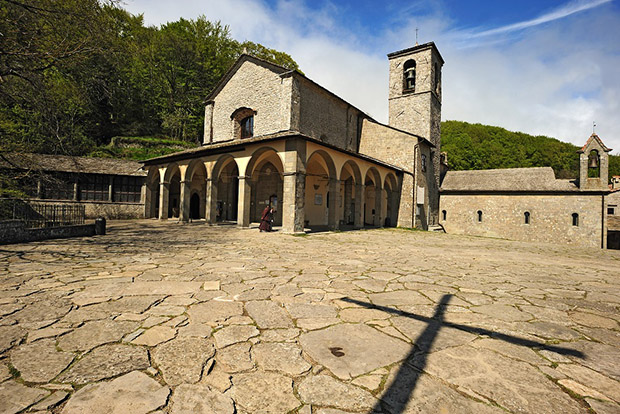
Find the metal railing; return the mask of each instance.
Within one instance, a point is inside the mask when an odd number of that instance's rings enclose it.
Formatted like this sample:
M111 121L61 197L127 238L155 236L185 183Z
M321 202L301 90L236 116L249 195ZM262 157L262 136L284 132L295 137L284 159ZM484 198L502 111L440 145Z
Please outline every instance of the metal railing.
M17 199L0 199L0 221L9 220L18 220L24 222L27 228L53 227L71 225L84 224L85 218L85 206L78 204L61 204L48 202L32 201Z

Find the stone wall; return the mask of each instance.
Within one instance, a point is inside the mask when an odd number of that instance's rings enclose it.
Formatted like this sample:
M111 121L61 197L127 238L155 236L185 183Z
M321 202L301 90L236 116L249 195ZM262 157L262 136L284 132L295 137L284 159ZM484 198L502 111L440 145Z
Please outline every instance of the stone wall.
M284 130L288 130L290 125L290 112L282 112L286 107L283 103L290 99L290 81L287 91L279 75L264 67L249 61L245 61L230 79L215 98L211 108L207 108L206 115L212 114L212 120L205 119L205 131L211 129L213 137L211 142L227 141L234 139L233 132L233 122L230 118L234 111L242 107L246 107L256 111L254 118L254 136L264 135ZM205 134L205 143L209 143L209 135Z
M85 205L85 218L92 219L99 217L104 217L107 219L133 219L144 218L144 203L132 203L110 202L83 202L80 203ZM63 204L68 203L63 201Z
M23 221L14 220L0 222L0 244L5 244L20 243L57 238L82 237L95 235L95 224L74 225L42 228L33 228L35 229L25 228Z
M438 204L438 192L432 178L434 176L432 163L431 150L427 144L421 143L416 151L416 145L419 141L416 137L383 125L365 119L362 124L362 131L360 141L359 152L401 168L407 172L404 177L401 189L400 205L398 211L397 225L401 227L418 227L426 229L428 225L428 215L429 203ZM427 167L426 171L422 171L422 155L426 155ZM419 200L416 194L420 194L424 191L424 200ZM420 204L420 214L416 216L416 204ZM412 174L417 170L415 176L415 184ZM418 188L425 189L420 192Z
M440 212L440 221L447 233L492 237L525 241L576 244L586 247L602 247L604 238L602 208L603 210L603 196L574 193L562 195L534 195L502 194L484 195L462 194L441 194ZM579 226L572 226L572 213L579 213ZM530 212L530 224L525 224L525 212ZM482 221L478 221L477 211L482 211ZM447 213L443 220L443 211Z
M363 115L360 111L314 84L306 79L299 78L299 109L300 113L299 124L299 131L303 134L335 146L352 151L357 151L358 118Z

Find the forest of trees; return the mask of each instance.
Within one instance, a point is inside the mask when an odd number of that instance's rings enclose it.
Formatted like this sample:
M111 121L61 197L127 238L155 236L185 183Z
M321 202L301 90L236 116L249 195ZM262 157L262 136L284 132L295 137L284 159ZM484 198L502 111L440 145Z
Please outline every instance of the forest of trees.
M456 121L444 121L441 126L441 150L447 152L449 168L455 170L491 169L502 168L533 167L549 166L553 168L557 178L578 178L578 146L545 136L534 136L519 132L512 132L500 127ZM609 176L620 175L620 155L609 156ZM587 137L583 137L584 145Z
M231 38L228 26L199 17L195 20L182 19L157 27L145 27L142 16L132 15L118 6L117 0L0 0L0 143L0 152L17 151L80 155L89 154L95 147L107 144L113 136L163 136L182 141L199 142L202 138L205 96L244 50L254 55L292 69L298 69L297 65L289 55L249 41L240 42Z

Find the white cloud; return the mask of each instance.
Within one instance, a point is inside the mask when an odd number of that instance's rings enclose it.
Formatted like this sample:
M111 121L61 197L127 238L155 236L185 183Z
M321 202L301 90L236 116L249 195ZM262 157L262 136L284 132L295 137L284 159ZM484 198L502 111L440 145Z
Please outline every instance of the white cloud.
M598 0L590 1L576 0L562 6L552 11L530 20L515 23L492 29L468 33L468 38L475 38L498 35L522 30L567 17L573 14L593 8L612 1L613 0Z
M620 15L610 0L574 1L534 19L493 29L483 29L476 32L455 30L446 10L434 9L429 14L405 17L401 14L394 19L394 28L375 35L369 42L369 34L351 32L340 20L342 16L332 3L319 10L311 9L304 0L280 0L271 6L261 0L209 0L174 2L159 0L127 0L126 8L133 13L143 13L147 24L158 24L176 20L180 17L193 18L201 14L212 20L219 20L230 25L232 36L239 40L248 39L291 54L308 77L380 120L387 122L387 53L414 45L416 27L420 28L420 42L435 41L446 61L443 83L444 89L443 118L485 123L534 134L543 134L581 145L591 133L593 120L597 122L597 132L608 146L620 151L620 77L617 69L620 65ZM417 2L413 12L417 12L424 2Z

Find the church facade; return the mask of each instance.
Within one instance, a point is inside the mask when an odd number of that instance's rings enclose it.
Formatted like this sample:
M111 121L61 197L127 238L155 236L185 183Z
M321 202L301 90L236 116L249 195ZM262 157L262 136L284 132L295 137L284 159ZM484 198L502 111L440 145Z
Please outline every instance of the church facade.
M352 228L392 226L427 228L438 221L442 58L433 42L389 54L389 125L382 124L297 71L292 71L248 55L242 55L207 97L205 111L204 140L202 147L144 161L147 172L145 195L145 217L177 218L182 221L204 218L208 223L233 222L244 228L258 221L264 208L270 204L276 211L274 222L286 232L297 233L309 228L339 229L348 226Z

